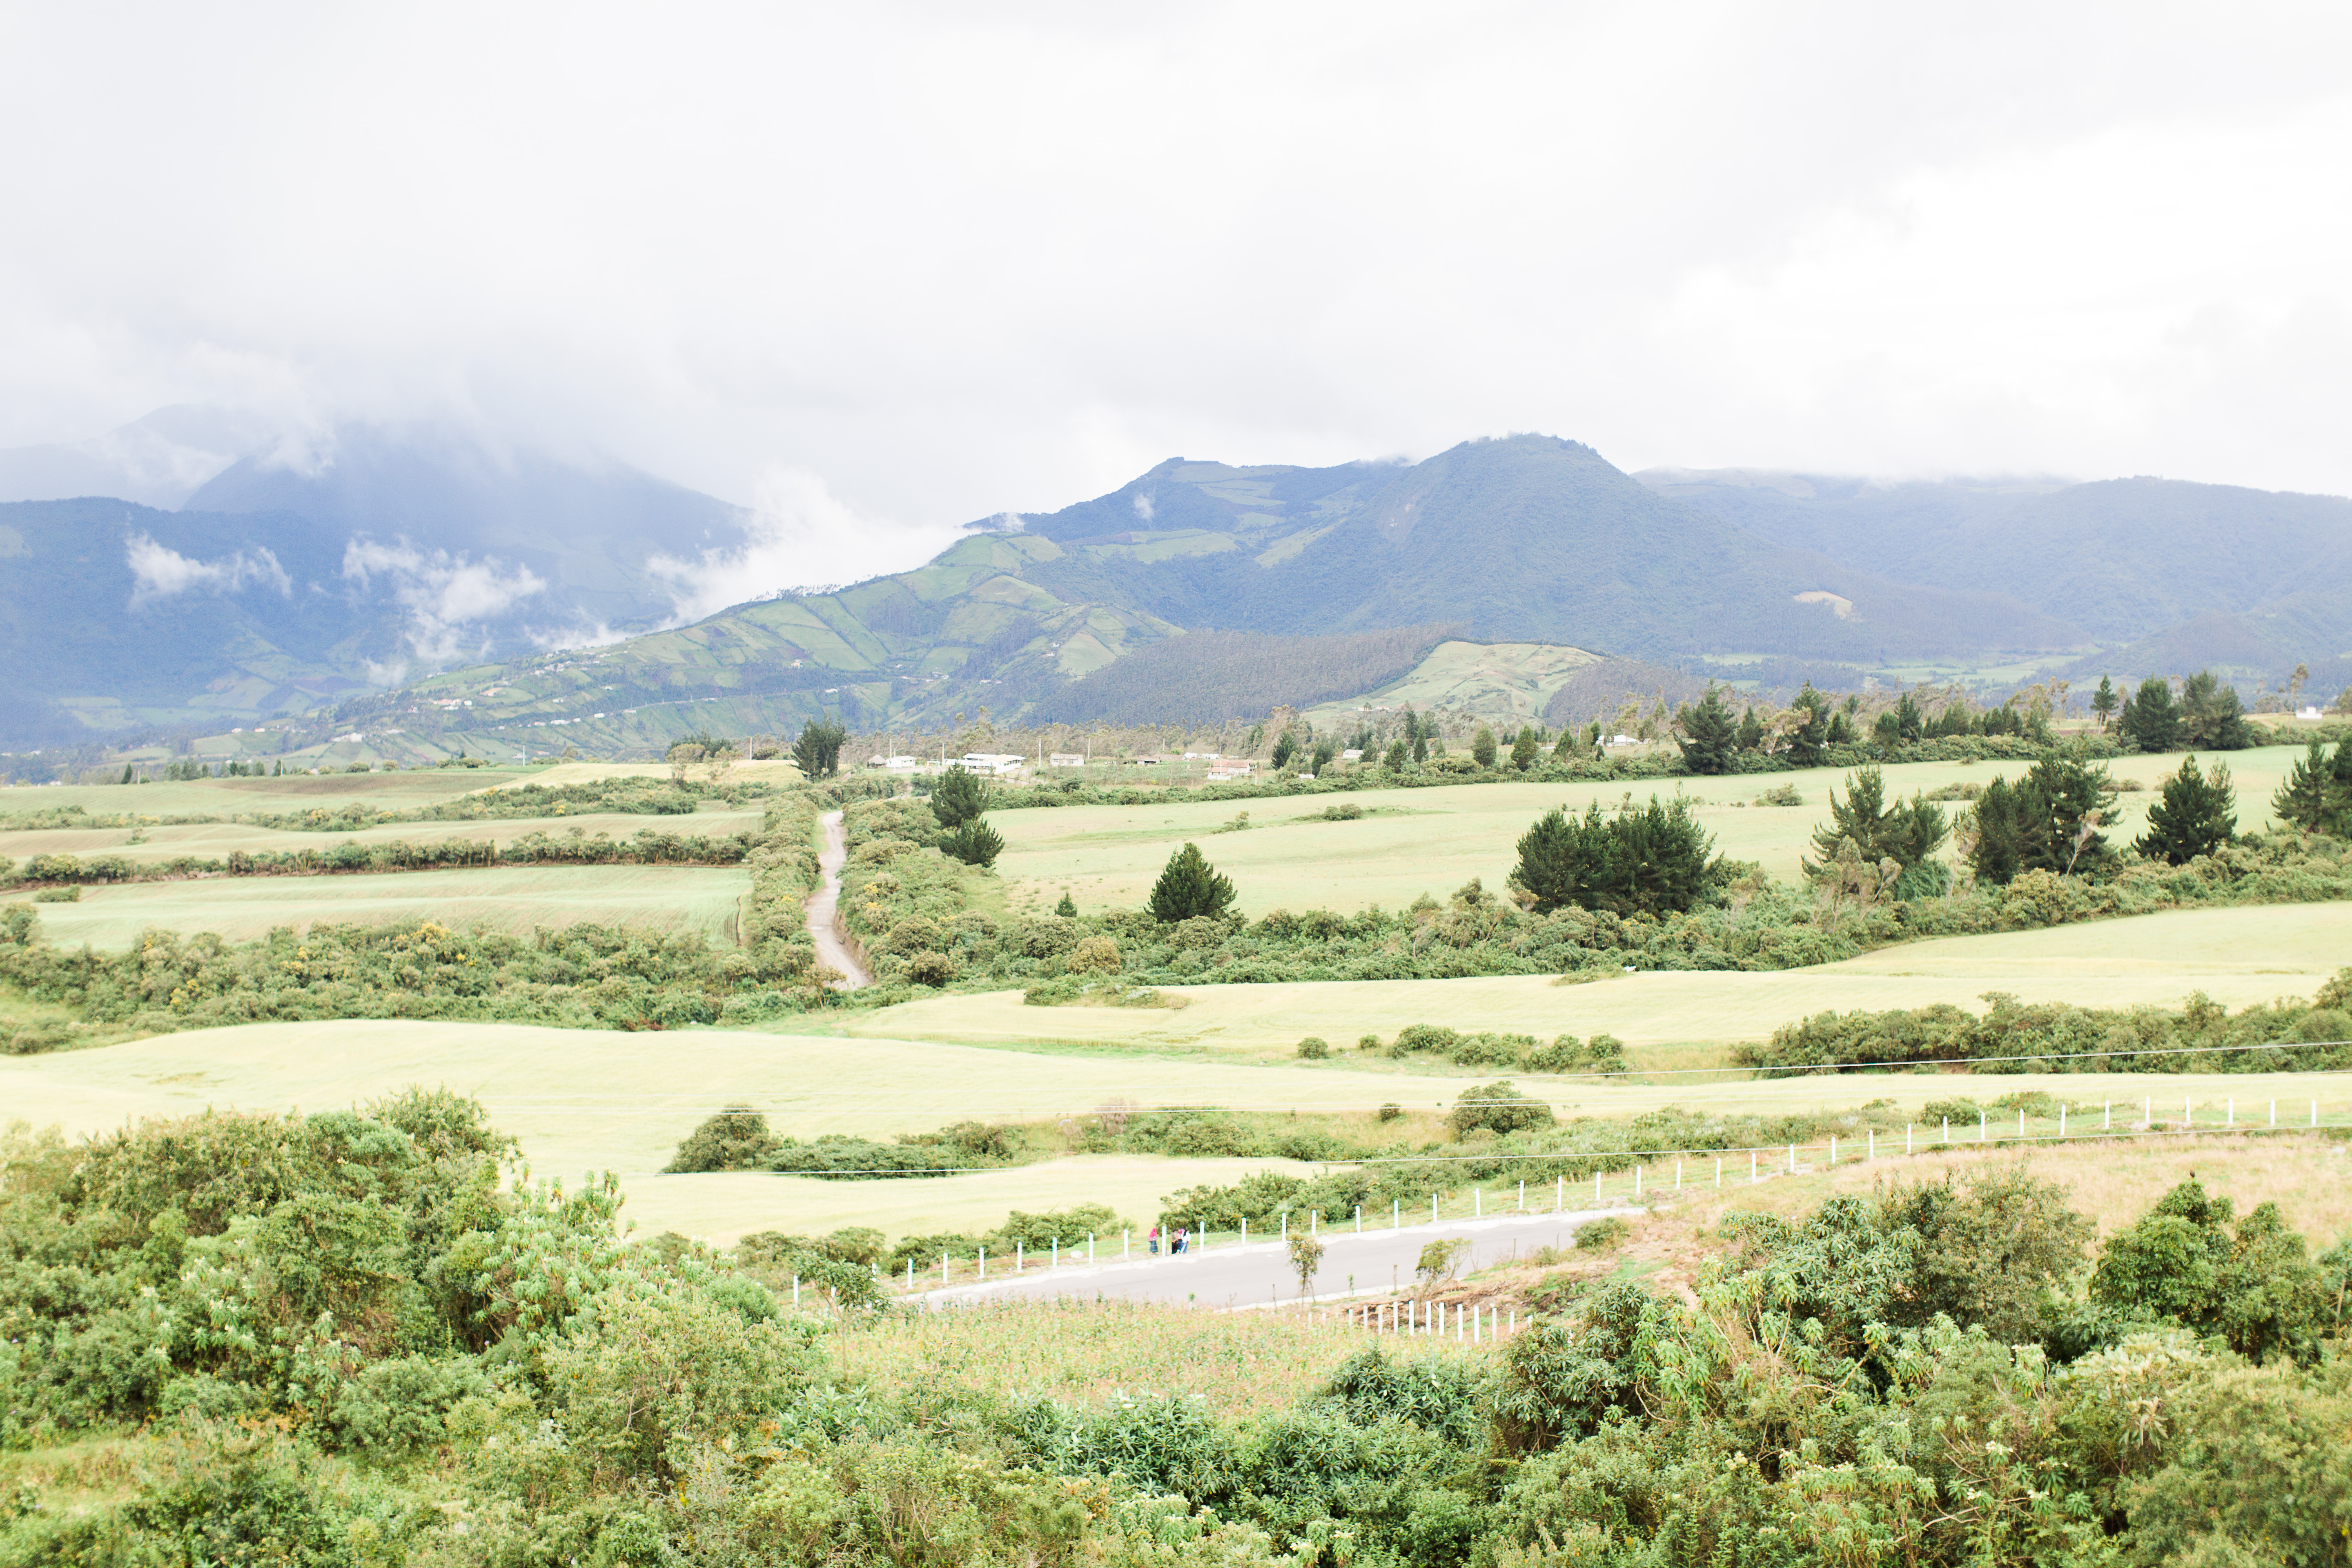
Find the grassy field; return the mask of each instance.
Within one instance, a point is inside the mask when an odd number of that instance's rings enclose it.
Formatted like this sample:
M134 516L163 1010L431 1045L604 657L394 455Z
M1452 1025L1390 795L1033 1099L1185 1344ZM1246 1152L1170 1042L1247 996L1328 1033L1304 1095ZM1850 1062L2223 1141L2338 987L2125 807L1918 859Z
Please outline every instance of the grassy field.
M1247 1110L1368 1110L1391 1100L1425 1111L1446 1106L1478 1077L1339 1064L1272 1065L1084 1051L1020 1051L905 1041L697 1030L652 1035L501 1025L361 1021L238 1026L0 1061L0 1104L6 1117L84 1133L205 1107L315 1110L343 1107L411 1084L441 1085L480 1098L498 1126L517 1135L538 1173L572 1179L588 1170L619 1171L639 1227L727 1238L751 1230L875 1224L895 1234L996 1224L1010 1208L1045 1209L1099 1200L1129 1215L1175 1188L1281 1163L1087 1156L947 1178L837 1183L754 1174L656 1176L680 1139L707 1114L734 1102L760 1108L779 1131L803 1138L829 1131L887 1136L968 1120L1034 1122L1087 1113L1116 1099L1145 1106L1204 1103ZM2316 1097L2330 1118L2352 1113L2352 1082L2325 1074L2032 1076L1975 1080L1922 1074L1696 1084L1521 1079L1566 1116L1622 1116L1667 1106L1732 1110L1851 1109L1882 1098L1912 1108L1948 1095L2040 1089L2080 1102L2196 1100L2202 1119L2231 1097L2246 1111L2275 1097L2292 1111Z
M1948 1002L1977 1010L1985 991L2096 1006L2178 1005L2197 989L2234 1008L2286 995L2307 997L2352 954L2352 906L2329 904L2179 911L2042 931L1933 940L1812 969L1773 973L1649 972L1567 987L1546 976L1169 987L1187 1003L1181 1008L1027 1007L1017 991L927 998L863 1016L845 1026L860 1034L1010 1045L1046 1038L1142 1048L1202 1050L1265 1058L1287 1055L1309 1034L1344 1049L1367 1031L1387 1037L1412 1022L1538 1036L1612 1034L1635 1048L1632 1065L1647 1068L1702 1066L1718 1058L1722 1044L1768 1037L1776 1027L1822 1010L1881 1010Z
M543 782L553 769L446 768L386 773L348 773L154 783L134 785L58 785L0 787L0 826L13 815L52 811L77 805L93 815L132 813L155 816L234 815L301 811L362 802L389 807L418 807L499 784Z
M79 902L37 905L45 939L59 946L128 949L144 929L160 928L185 933L211 931L236 942L259 938L277 926L304 929L315 923L370 923L426 914L453 926L480 923L525 934L538 926L560 927L585 921L728 936L751 878L734 868L531 866L310 877L222 878L87 887Z
M1085 1406L1119 1396L1180 1395L1199 1401L1218 1416L1234 1418L1279 1412L1314 1392L1346 1357L1363 1347L1364 1334L1318 1313L1271 1312L1205 1313L1121 1303L1098 1306L1020 1303L988 1309L895 1316L846 1327L825 1341L845 1381L870 1379L888 1387L929 1381L1011 1399L1046 1397ZM1383 1350L1408 1361L1476 1355L1469 1347L1414 1340L1384 1342Z
M1553 805L1614 805L1628 788L1506 784L1352 793L1336 799L1372 813L1352 823L1317 820L1333 797L1297 797L1244 803L1168 802L1138 806L1090 806L997 812L990 819L1008 842L997 869L1010 882L1014 907L1050 905L1066 887L1083 908L1140 905L1174 847L1193 839L1239 889L1239 908L1254 916L1273 910L1399 908L1423 893L1441 899L1475 876L1500 889L1516 862L1516 841L1530 823ZM1649 782L1631 787L1636 801L1686 792L1722 854L1759 863L1776 879L1796 882L1814 829L1828 821L1828 791L1844 789L1843 771L1819 770L1803 773ZM2230 754L2242 829L2268 824L2270 799L2300 752L2289 746ZM2126 756L2109 764L2114 776L2150 786L2121 795L2113 838L2125 843L2143 831L2155 784L2180 765L2177 756ZM1885 769L1890 793L1903 794L2024 772L2021 764L1916 763ZM1788 784L1799 789L1804 804L1792 807L1758 806L1754 801L1766 789ZM1248 831L1215 831L1245 810Z
M645 830L722 837L759 829L763 811L755 807L702 810L689 816L656 816L629 813L584 813L547 817L388 824L354 831L331 833L284 830L240 823L215 823L130 828L68 828L24 830L0 835L0 853L23 861L36 855L117 856L135 865L161 864L184 856L218 859L234 853L291 853L350 843L513 842L535 831L557 837L605 835L625 840Z

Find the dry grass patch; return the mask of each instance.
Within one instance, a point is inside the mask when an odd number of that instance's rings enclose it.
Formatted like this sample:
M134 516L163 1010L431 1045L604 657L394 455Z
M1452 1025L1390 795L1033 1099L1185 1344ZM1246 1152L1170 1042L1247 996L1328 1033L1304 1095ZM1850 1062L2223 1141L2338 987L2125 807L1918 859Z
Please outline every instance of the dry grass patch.
M1121 1396L1180 1395L1200 1400L1220 1417L1242 1418L1290 1409L1322 1385L1340 1362L1364 1345L1366 1336L1327 1310L1220 1312L1118 1302L1087 1304L1019 1302L926 1313L895 1314L837 1332L830 1342L839 1374L898 1388L924 1383L966 1389L1005 1399L1048 1397L1076 1405L1095 1405ZM1393 1342L1385 1347L1407 1354L1442 1354L1433 1348L1417 1352L1415 1342Z

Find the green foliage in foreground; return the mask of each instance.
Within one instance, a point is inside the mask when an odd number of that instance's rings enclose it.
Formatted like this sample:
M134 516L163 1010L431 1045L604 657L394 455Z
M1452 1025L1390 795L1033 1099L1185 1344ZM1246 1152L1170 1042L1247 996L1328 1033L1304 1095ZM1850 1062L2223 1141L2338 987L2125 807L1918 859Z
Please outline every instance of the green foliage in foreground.
M1987 994L1988 1010L1979 1016L1946 1003L1910 1010L1821 1014L1779 1029L1769 1042L1738 1047L1734 1060L1773 1076L1860 1070L1902 1063L1947 1063L1985 1072L2238 1072L2338 1070L2352 1066L2352 968L2346 968L2323 985L2308 1005L2289 1001L2250 1006L2234 1016L2200 993L2180 1010L2084 1008L2060 1003L2026 1004L2004 993Z
M670 1236L628 1246L605 1184L574 1194L503 1180L505 1145L467 1101L415 1092L360 1110L295 1119L209 1114L145 1124L83 1146L8 1133L0 1218L0 1470L18 1479L0 1510L0 1560L13 1563L604 1564L1065 1564L1483 1568L1574 1561L1612 1565L2035 1564L2095 1568L2157 1561L2338 1563L2352 1522L2351 1394L2338 1303L2352 1247L2315 1258L2267 1205L2242 1216L2190 1182L2090 1253L2086 1221L2021 1170L1835 1199L1795 1220L1736 1215L1687 1301L1622 1279L1561 1300L1495 1355L1387 1341L1346 1356L1297 1404L1239 1418L1143 1392L1089 1405L979 1391L941 1362L904 1381L845 1379L827 1341L860 1333L885 1258L875 1232L751 1237L730 1258ZM1017 1216L991 1241L1047 1247L1118 1224L1104 1211ZM1054 1356L1054 1308L1018 1320L1036 1354Z

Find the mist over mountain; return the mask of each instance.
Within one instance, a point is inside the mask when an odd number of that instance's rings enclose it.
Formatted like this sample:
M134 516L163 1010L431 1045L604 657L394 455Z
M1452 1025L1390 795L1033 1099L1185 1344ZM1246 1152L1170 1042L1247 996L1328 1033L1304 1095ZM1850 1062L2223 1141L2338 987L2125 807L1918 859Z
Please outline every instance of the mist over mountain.
M257 446L191 488L178 511L92 498L0 504L1 647L21 676L0 702L0 741L86 737L144 726L230 725L332 707L339 724L469 702L463 722L512 739L546 725L585 746L642 749L691 727L774 731L825 710L868 728L977 712L1076 721L1226 710L1284 700L1329 701L1401 679L1436 637L1580 648L1618 663L1782 684L2015 669L2277 673L2306 660L2325 686L2352 638L2352 501L2147 479L1893 485L1778 472L1620 471L1587 445L1535 434L1465 442L1429 458L1315 468L1169 459L1113 491L1048 513L989 515L927 565L825 593L781 591L678 626L710 583L680 571L742 550L752 521L742 510L637 471L492 450L448 436L352 428L308 451Z

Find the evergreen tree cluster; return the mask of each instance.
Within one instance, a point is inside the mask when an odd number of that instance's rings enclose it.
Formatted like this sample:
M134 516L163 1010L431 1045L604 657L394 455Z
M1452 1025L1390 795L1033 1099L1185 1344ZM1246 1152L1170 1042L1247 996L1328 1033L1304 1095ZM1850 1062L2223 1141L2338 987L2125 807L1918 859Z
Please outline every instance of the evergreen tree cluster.
M2279 817L2305 831L2352 838L2352 742L2339 742L2330 755L2324 742L2313 741L2305 757L2295 763L2286 782L2273 796L2273 809Z
M2200 775L2194 753L2185 757L2179 772L2165 781L2159 799L2150 805L2147 831L2133 846L2141 855L2179 866L2210 851L2235 837L2234 791L2227 765L2216 763Z
M1519 838L1514 884L1532 895L1538 913L1570 905L1625 916L1657 916L1688 911L1705 900L1721 878L1724 862L1713 856L1714 841L1699 826L1686 799L1662 803L1654 795L1646 808L1627 808L1604 817L1596 801L1580 819L1557 806L1539 819Z
M2113 810L2116 795L2105 767L2072 757L2048 756L2013 785L1999 775L1985 786L1970 815L1971 838L1965 854L1979 878L1990 883L2006 885L2025 870L2042 869L2067 875L2107 869L2114 853L2098 829Z
M2163 752L2183 748L2200 751L2245 750L2256 743L2236 689L2223 684L2210 670L2202 670L2184 680L2177 700L2166 678L2151 675L2117 708L2115 728L2118 737L2143 752ZM2114 694L2103 677L2103 689L2111 701Z
M937 845L943 854L964 863L983 868L992 866L1005 847L1003 837L982 820L993 795L980 778L959 763L949 767L934 786L929 798L931 810L942 833Z
M1914 897L1943 892L1948 880L1931 859L1951 831L1941 809L1916 792L1909 802L1886 803L1883 773L1874 763L1849 776L1847 795L1842 803L1833 789L1829 794L1832 823L1812 835L1817 860L1801 861L1805 875L1816 884L1834 879L1842 866L1878 867L1891 862L1896 874L1888 879L1895 897Z

